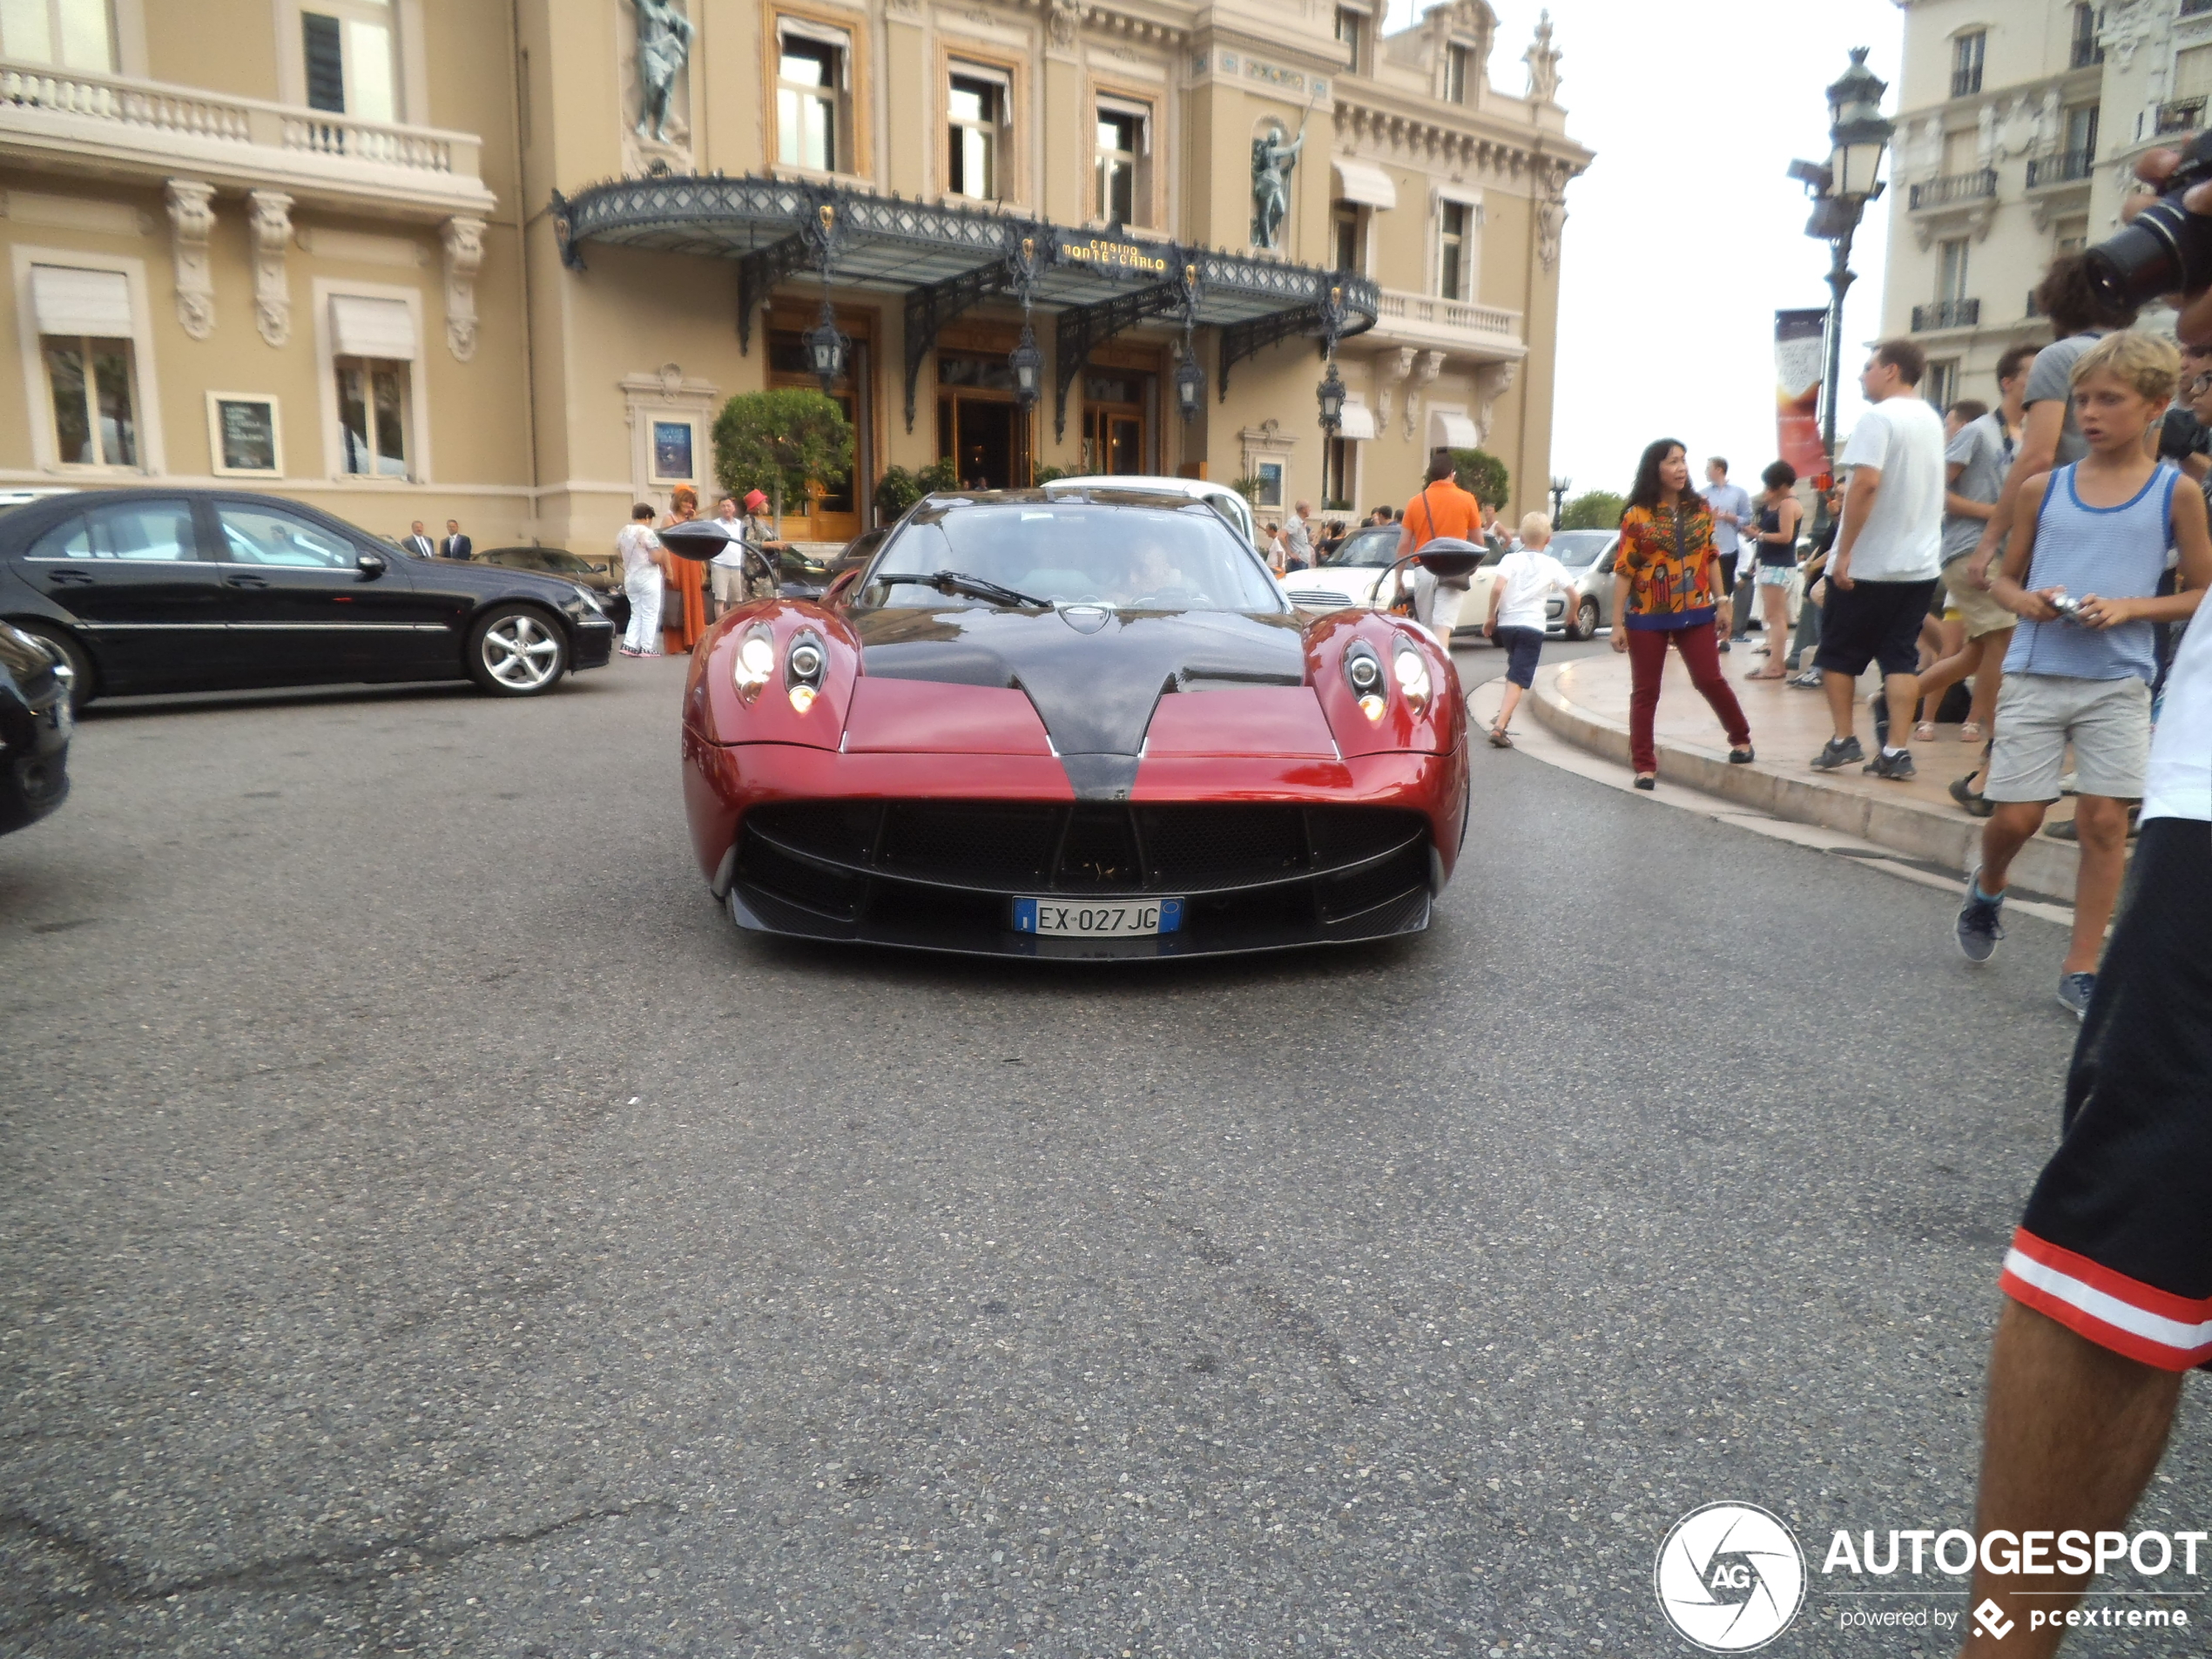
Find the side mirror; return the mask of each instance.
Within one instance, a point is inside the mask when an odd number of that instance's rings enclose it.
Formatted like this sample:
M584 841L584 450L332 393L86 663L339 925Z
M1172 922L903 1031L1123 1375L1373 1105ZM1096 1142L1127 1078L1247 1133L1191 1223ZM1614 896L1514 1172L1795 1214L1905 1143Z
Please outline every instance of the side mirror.
M363 578L372 580L381 577L387 571L387 562L381 556L370 552L362 552L357 555L356 566Z
M826 607L834 606L842 603L849 592L857 583L864 572L863 568L858 567L843 571L829 585L818 603Z
M1485 554L1480 550L1469 547L1433 544L1416 553L1413 558L1420 565L1440 580L1465 578L1485 562Z
M694 562L705 563L727 550L729 543L742 537L724 526L720 520L703 519L671 525L656 532L664 548L671 553Z

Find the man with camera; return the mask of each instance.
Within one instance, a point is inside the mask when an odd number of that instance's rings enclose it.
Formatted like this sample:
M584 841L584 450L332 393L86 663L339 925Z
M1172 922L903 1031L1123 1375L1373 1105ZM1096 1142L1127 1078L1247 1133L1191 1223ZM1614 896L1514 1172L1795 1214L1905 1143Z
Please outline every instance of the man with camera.
M2212 1068L2212 622L2200 607L2176 651L2144 779L2141 831L2127 895L2107 945L2067 1077L2064 1140L2036 1184L2000 1281L2006 1295L1990 1364L1976 1532L2107 1532L2121 1527L2158 1466L2176 1410L2183 1373L2212 1359L2212 1114L2205 1109L2205 1081ZM2155 150L2137 163L2138 176L2166 191L2155 203L2130 202L2131 226L2086 254L2087 280L2107 303L2134 305L2170 292L2182 295L2176 330L2184 343L2212 344L2212 133L2182 154ZM2048 1659L2089 1575L2058 1572L2027 1579L1982 1565L1976 1573L1971 1604L1995 1602L1999 1617L1969 1625L1966 1659Z

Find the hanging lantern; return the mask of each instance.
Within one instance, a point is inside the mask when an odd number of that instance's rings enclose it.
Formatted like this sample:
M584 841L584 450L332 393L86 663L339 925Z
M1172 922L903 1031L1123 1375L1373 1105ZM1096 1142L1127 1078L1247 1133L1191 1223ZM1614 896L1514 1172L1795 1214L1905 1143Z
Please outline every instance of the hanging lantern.
M1328 363L1326 374L1317 388L1320 414L1320 425L1332 435L1339 429L1346 388L1338 374L1337 367L1332 358Z
M820 382L826 395L844 374L849 342L838 328L832 308L825 298L816 327L802 337L812 370Z
M1185 422L1193 419L1202 406L1204 388L1204 372L1197 361L1194 346L1187 335L1181 361L1174 374L1174 385L1179 409Z
M1036 401L1041 393L1042 357L1030 327L1025 322L1019 343L1009 354L1008 363L1013 374L1017 401L1026 409Z

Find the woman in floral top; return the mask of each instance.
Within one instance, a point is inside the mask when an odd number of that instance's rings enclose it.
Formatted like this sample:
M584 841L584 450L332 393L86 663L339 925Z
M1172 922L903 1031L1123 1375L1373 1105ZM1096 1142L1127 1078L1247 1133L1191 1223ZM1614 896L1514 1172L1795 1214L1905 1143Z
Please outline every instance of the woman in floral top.
M1622 522L1615 569L1614 651L1629 655L1632 671L1629 735L1637 789L1656 788L1656 760L1653 728L1669 643L1680 652L1694 684L1722 722L1730 744L1730 763L1746 764L1754 759L1746 718L1718 663L1717 644L1729 623L1716 610L1719 558L1713 540L1711 514L1691 488L1684 446L1663 438L1645 448Z

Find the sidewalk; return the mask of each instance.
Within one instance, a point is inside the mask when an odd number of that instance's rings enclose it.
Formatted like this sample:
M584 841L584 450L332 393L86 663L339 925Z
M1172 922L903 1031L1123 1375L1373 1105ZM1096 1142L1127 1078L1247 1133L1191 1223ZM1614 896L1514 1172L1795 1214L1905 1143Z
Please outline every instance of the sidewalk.
M1726 737L1675 654L1669 652L1656 725L1661 786L1688 786L1783 819L1839 831L1962 876L1978 860L1981 820L1969 818L1947 795L1949 783L1977 765L1979 745L1961 743L1955 725L1939 726L1937 741L1911 745L1919 776L1904 784L1868 777L1855 765L1838 773L1814 772L1808 763L1832 734L1824 696L1777 681L1746 682L1743 676L1767 662L1741 643L1722 663L1748 717L1758 759L1745 766L1728 764ZM1530 701L1533 715L1552 732L1584 749L1628 767L1630 672L1627 658L1608 653L1540 670ZM2039 834L2017 856L2011 877L2018 887L2071 900L2077 867L2076 847ZM1874 749L1872 719L1864 700L1879 684L1871 672L1860 686L1858 736L1871 755ZM2048 822L2072 816L2069 798L2051 809Z

